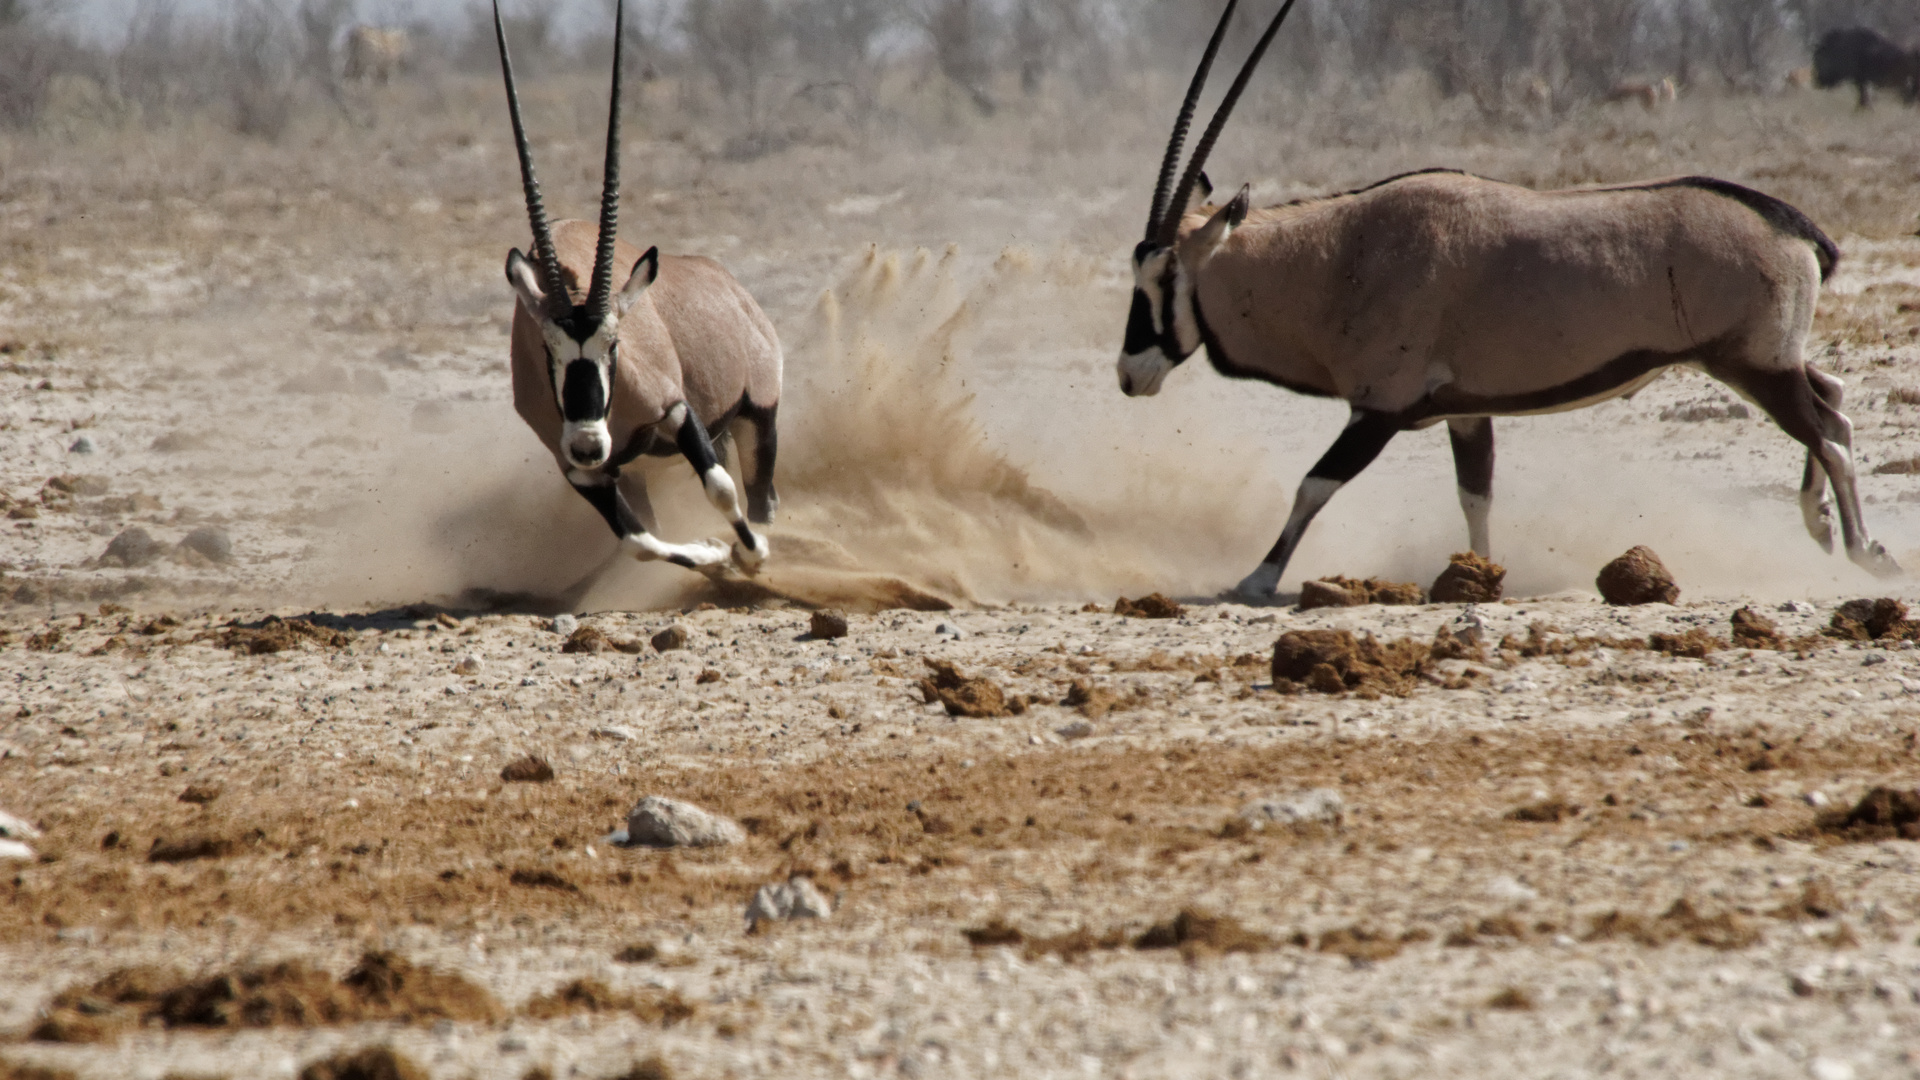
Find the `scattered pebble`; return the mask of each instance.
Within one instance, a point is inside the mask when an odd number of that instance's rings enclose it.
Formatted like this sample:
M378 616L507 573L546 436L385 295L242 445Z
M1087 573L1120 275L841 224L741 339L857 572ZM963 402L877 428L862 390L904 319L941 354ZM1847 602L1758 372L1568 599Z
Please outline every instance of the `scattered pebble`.
M966 635L962 630L950 623L942 622L937 625L934 632L940 636L949 636L957 640L963 639Z
M505 766L500 775L503 780L509 782L529 782L542 783L551 781L555 774L549 762L537 755L528 755Z
M1813 604L1802 601L1789 600L1778 605L1777 610L1783 612L1803 615L1816 613L1817 609Z
M1237 816L1258 831L1269 824L1296 826L1320 824L1336 827L1343 825L1345 810L1344 800L1337 790L1326 788L1316 788L1251 801L1242 806Z
M1073 740L1089 737L1094 733L1093 725L1085 720L1077 720L1056 729L1056 733L1064 739Z
M642 799L628 815L625 843L661 847L706 847L723 846L741 842L745 839L744 829L731 819L686 802L651 795Z
M674 623L651 637L651 645L658 652L686 649L690 638L689 630L678 624Z
M1855 1080L1856 1072L1854 1066L1844 1060L1822 1057L1815 1057L1808 1066L1809 1075L1815 1080Z
M455 674L465 676L471 676L479 673L482 666L482 660L477 656L470 654L464 656L454 664L452 669Z
M1803 799L1806 804L1812 807L1820 808L1830 805L1830 798L1822 791L1813 791L1804 794Z
M578 619L573 615L564 613L554 617L550 624L553 632L563 637L571 637L579 628Z
M1484 892L1489 898L1512 902L1526 902L1538 899L1539 893L1530 887L1519 882L1511 876L1501 875L1489 882Z
M82 434L69 447L69 452L76 454L92 454L96 452L96 444L90 435Z
M808 877L796 877L783 884L764 885L758 889L748 906L745 915L750 927L764 920L785 920L797 918L828 918L831 914L831 905Z
M608 725L593 729L592 733L594 736L611 739L618 741L632 741L638 737L638 733L629 727L617 725Z

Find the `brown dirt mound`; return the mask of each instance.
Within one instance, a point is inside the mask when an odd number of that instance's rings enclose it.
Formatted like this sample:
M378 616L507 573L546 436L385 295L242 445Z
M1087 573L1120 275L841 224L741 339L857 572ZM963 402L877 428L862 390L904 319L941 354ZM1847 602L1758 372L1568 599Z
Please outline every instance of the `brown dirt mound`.
M0 1059L0 1080L77 1080L76 1074L70 1071L23 1064L12 1064Z
M1487 1006L1492 1009L1506 1011L1530 1011L1536 1007L1535 999L1525 990L1517 987L1508 987L1495 994L1487 1000Z
M1844 910L1845 905L1831 885L1825 881L1817 878L1805 883L1800 897L1767 913L1772 917L1793 922L1833 918Z
M276 616L270 616L257 626L230 625L219 638L220 646L253 655L272 654L294 649L306 642L329 648L344 648L352 643L353 636L345 632L315 625L304 619L284 620Z
M460 976L425 970L389 953L368 952L354 970L338 981L297 961L184 981L154 968L122 969L86 987L69 988L56 995L30 1037L36 1040L73 1043L110 1041L138 1024L152 1023L168 1027L250 1027L339 1025L378 1020L423 1023L441 1019L481 1021L499 1020L504 1014L489 993Z
M812 638L823 640L831 640L845 637L850 630L846 615L840 612L829 610L820 610L812 613L810 617L809 633Z
M1908 609L1904 603L1891 598L1857 599L1842 604L1833 615L1825 635L1843 640L1911 640L1920 638L1920 621L1907 619Z
M598 654L609 650L613 646L610 640L602 631L590 626L581 626L574 631L563 645L561 652L569 654Z
M1315 946L1316 951L1344 956L1353 961L1371 962L1389 959L1402 952L1406 942L1400 937L1358 926L1349 926L1323 933Z
M1726 640L1715 637L1705 630L1696 627L1679 634L1655 633L1648 636L1647 647L1651 650L1661 652L1669 656L1702 659L1715 650L1729 647Z
M1448 567L1438 576L1429 592L1431 601L1437 603L1484 603L1497 601L1502 597L1505 568L1470 551L1452 554Z
M1074 708L1089 719L1098 719L1110 713L1127 707L1131 701L1085 678L1074 678L1067 692L1059 702L1060 706Z
M1677 601L1680 591L1672 576L1654 551L1643 545L1637 545L1604 566L1596 577L1596 586L1607 603L1622 606L1656 603L1672 604Z
M1731 639L1734 646L1742 648L1780 650L1787 644L1780 636L1774 623L1750 607L1742 607L1734 612L1731 618Z
M1852 808L1826 812L1817 816L1814 823L1814 832L1842 838L1850 842L1896 839L1920 840L1920 789L1877 786L1870 790Z
M1760 932L1745 920L1728 911L1711 916L1702 915L1685 897L1675 901L1657 920L1634 914L1614 911L1594 920L1584 940L1632 940L1651 948L1682 938L1717 949L1732 950L1757 944L1761 939Z
M951 662L929 658L924 661L933 674L919 682L926 703L938 702L944 705L949 715L976 718L998 717L1026 712L1028 702L1023 695L1008 695L993 681L982 676L970 676Z
M1541 801L1520 806L1508 811L1504 816L1506 820L1536 823L1555 823L1578 816L1583 807L1557 798L1550 798Z
M696 1014L697 1007L683 998L678 991L661 991L642 996L617 991L598 979L578 979L550 993L531 998L520 1011L529 1018L545 1020L578 1013L601 1014L623 1013L635 1016L645 1022L668 1026L690 1019Z
M1185 957L1241 952L1257 952L1272 949L1277 943L1267 935L1247 929L1231 916L1218 915L1195 909L1182 909L1173 919L1155 924L1133 940L1132 947L1138 950L1178 948Z
M552 781L555 775L550 763L540 756L531 754L514 761L503 767L500 775L503 781L521 783L542 783Z
M1353 579L1338 575L1303 583L1299 605L1301 610L1329 607L1359 606L1365 604L1398 605L1418 605L1426 602L1426 593L1417 584L1393 582L1379 578Z
M1275 643L1271 669L1276 691L1295 692L1301 687L1323 693L1355 692L1407 696L1428 666L1432 647L1406 637L1382 644L1368 634L1357 638L1347 630L1286 631Z
M428 1070L388 1047L366 1048L348 1053L342 1053L310 1063L300 1071L298 1080L431 1080Z
M1113 609L1113 614L1136 618L1163 619L1181 618L1186 614L1183 606L1163 594L1156 592L1136 600L1131 600L1123 596L1117 599Z

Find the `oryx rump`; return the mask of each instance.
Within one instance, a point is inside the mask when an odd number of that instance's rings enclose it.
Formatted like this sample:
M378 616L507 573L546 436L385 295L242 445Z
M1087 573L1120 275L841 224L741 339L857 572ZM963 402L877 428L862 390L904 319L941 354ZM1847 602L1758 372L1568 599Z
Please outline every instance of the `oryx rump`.
M1293 2L1287 0L1223 100L1176 188L1168 190L1188 121L1227 22L1223 16L1175 124L1144 240L1134 251L1135 292L1118 374L1127 395L1155 394L1168 372L1203 345L1219 372L1348 402L1349 425L1303 481L1285 529L1261 565L1238 586L1243 595L1271 596L1307 525L1336 490L1368 465L1397 432L1447 421L1461 498L1474 550L1487 555L1494 449L1491 417L1564 411L1632 392L1675 364L1695 364L1757 404L1809 452L1801 499L1808 530L1831 551L1827 479L1832 481L1848 557L1878 574L1898 571L1861 520L1840 381L1808 366L1803 354L1820 284L1839 256L1833 243L1799 211L1770 196L1718 179L1690 177L1545 193L1445 170L1411 174L1331 197L1250 211L1246 187L1224 206L1188 209L1189 195L1206 193L1201 166L1255 65Z
M642 475L621 469L642 455L685 457L698 475L708 498L733 526L732 560L750 573L768 557L768 543L748 525L769 522L778 503L772 480L777 445L776 418L784 362L773 326L744 288L720 265L706 258L662 256L653 247L643 253L617 239L622 5L617 7L612 91L600 220L547 223L522 118L497 0L494 9L496 34L534 242L532 257L513 250L505 270L518 298L510 343L515 409L540 438L576 490L591 503L634 557L702 569L721 568L729 559L729 545L719 539L672 545L658 538ZM747 474L747 514L742 514L735 482L720 462L711 431L736 434L742 470ZM624 284L614 289L616 267Z

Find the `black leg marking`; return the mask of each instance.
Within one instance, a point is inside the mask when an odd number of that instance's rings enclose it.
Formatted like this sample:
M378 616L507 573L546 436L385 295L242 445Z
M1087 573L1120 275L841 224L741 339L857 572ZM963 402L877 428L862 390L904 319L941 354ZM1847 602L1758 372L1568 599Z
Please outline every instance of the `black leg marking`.
M602 483L588 484L573 483L573 488L601 514L617 538L623 539L631 535L646 532L638 517L622 495L614 477L608 476Z
M1309 471L1308 478L1335 480L1343 483L1350 480L1372 463L1396 434L1402 429L1401 418L1396 415L1356 410L1349 424L1329 449Z
M1483 497L1491 497L1495 455L1493 424L1491 417L1479 417L1463 420L1449 421L1449 432L1458 486L1464 492Z
M778 446L776 419L778 406L771 406L763 409L749 405L741 411L754 429L753 460L747 482L748 519L755 524L771 524L780 502L774 484L774 472ZM747 463L742 460L742 472L748 472Z
M697 475L703 477L718 464L717 456L707 430L689 407L677 433L676 442L679 450L692 466Z

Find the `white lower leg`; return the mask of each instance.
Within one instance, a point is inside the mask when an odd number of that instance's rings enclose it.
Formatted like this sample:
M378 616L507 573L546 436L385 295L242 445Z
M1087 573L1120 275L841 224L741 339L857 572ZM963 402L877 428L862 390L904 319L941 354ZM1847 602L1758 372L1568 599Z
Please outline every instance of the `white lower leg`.
M726 564L730 554L727 545L717 540L702 540L679 544L666 542L650 533L641 532L622 537L622 543L629 548L633 556L640 561L667 561L691 568L711 567Z
M1344 481L1309 476L1301 484L1288 520L1278 543L1265 561L1237 585L1235 591L1242 595L1255 598L1270 598L1277 591L1280 579L1308 525L1335 493L1344 485Z
M736 486L731 476L723 466L717 464L701 477L703 488L711 504L725 516L733 527L739 542L734 545L733 554L744 570L756 570L771 553L765 537L752 530L741 510Z
M1471 551L1484 558L1490 557L1490 536L1489 523L1491 496L1475 494L1459 487L1458 492L1459 503L1468 522Z

